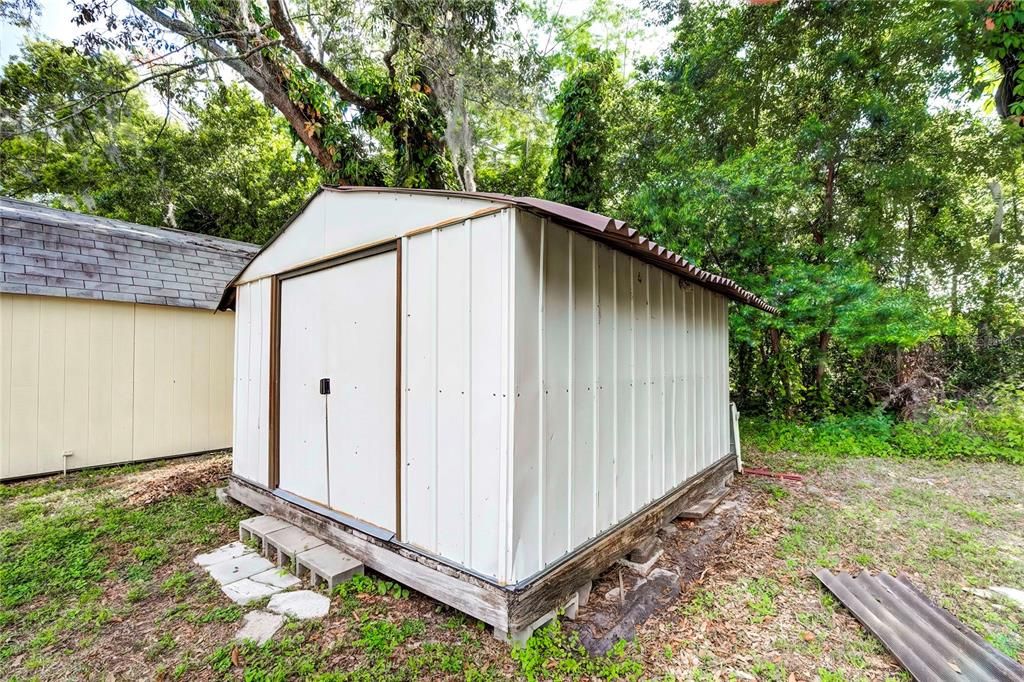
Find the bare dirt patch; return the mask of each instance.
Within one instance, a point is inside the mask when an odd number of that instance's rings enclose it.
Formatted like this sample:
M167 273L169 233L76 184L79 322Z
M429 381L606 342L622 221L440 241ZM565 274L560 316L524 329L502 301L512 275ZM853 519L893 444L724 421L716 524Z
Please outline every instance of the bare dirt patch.
M637 642L651 676L665 674L681 679L718 679L813 680L818 679L877 680L906 678L898 664L811 575L818 565L836 569L905 572L935 600L1010 656L1024 661L1024 613L969 593L971 585L1024 584L1021 559L1024 537L1024 470L1011 465L866 459L837 462L832 467L807 473L803 485L739 477L736 485L758 498L743 513L733 548L713 556L703 576L685 587L679 600L638 627Z
M130 508L147 506L174 496L188 494L226 479L231 469L231 458L229 454L222 454L192 458L172 463L162 467L142 472L127 474L111 482L112 488L123 495L126 506Z
M578 619L567 627L578 632L586 649L593 654L603 654L612 648L619 639L633 640L637 626L659 611L670 607L684 589L707 572L710 563L717 555L730 551L740 527L739 523L746 511L757 502L757 495L743 486L734 486L722 501L705 518L698 520L679 519L658 531L658 546L660 555L645 576L625 563L617 563L594 581L591 600L580 612Z

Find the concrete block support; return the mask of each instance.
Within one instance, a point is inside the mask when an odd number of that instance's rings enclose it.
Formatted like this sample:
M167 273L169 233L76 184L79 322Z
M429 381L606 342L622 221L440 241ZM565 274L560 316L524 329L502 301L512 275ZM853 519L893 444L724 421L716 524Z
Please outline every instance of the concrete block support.
M278 566L284 566L287 559L288 564L294 563L296 556L301 553L325 544L322 540L294 526L289 525L284 528L264 535L264 552L268 558L275 561Z
M330 592L339 584L358 574L363 574L364 570L363 564L331 546L325 544L300 553L295 557L296 575L301 578L308 573L310 582L314 586L321 582L325 583Z
M262 515L242 520L239 525L239 537L241 542L245 542L249 540L258 540L262 545L266 535L291 526L292 525L280 519L270 516Z

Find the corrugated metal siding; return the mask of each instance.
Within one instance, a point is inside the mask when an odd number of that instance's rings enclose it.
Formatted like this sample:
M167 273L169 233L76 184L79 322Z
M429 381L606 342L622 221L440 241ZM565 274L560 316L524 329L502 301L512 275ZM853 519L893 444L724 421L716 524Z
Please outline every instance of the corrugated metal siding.
M824 568L814 573L828 589L832 591L865 627L879 638L886 647L916 680L958 682L962 680L1004 682L1024 680L1024 667L995 649L947 611L936 606L903 575L895 578L883 572L873 576L865 571L855 576L845 572L831 573Z
M513 479L512 581L529 577L729 454L726 299L719 294L681 283L677 277L529 213L517 213L515 233L515 295L514 326L515 405Z
M268 485L269 467L269 381L271 280L267 278L238 286L235 320L235 334L234 401L233 470L235 474L261 485Z
M70 469L229 447L231 428L230 385L233 348L231 314L168 307L20 295L2 295L0 307L0 479L62 470L65 449L74 453L67 463Z
M504 460L507 449L508 391L507 349L509 285L509 211L403 239L403 407L402 540L501 581L506 537L500 530L505 522Z

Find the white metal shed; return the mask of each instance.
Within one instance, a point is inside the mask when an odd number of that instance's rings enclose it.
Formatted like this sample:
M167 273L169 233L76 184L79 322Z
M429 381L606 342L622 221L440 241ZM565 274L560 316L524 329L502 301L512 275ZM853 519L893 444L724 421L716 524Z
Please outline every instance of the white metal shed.
M615 220L547 201L498 195L369 188L323 188L228 286L220 306L237 310L233 495L266 512L283 513L344 544L364 562L509 632L520 631L542 612L586 580L587 553L625 551L654 514L721 482L735 467L729 399L727 305L730 298L775 313L773 307L726 279L701 271ZM484 590L469 607L429 576L409 579L414 567L398 570L388 557L402 557Z
M29 202L0 198L0 480L228 448L231 443L231 372L233 353L233 315L215 312L223 286L258 250L254 245L192 233L152 227L54 209Z

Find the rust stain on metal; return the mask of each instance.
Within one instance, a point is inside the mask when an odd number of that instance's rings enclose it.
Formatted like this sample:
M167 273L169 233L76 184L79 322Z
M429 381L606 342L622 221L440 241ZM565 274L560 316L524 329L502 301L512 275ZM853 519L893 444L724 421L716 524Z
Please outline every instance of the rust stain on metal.
M1018 682L1024 679L1024 667L996 650L947 611L935 605L904 575L895 578L883 572L873 576L866 571L854 576L844 572L833 574L824 568L814 574L853 614L861 624L876 636L917 681L996 682Z

